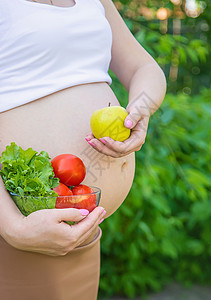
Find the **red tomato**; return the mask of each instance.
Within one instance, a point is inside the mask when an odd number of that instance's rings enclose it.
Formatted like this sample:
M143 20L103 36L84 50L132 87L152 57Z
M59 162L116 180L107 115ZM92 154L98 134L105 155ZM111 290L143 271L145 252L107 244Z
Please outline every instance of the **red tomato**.
M66 208L73 207L69 204L72 198L73 197L61 197L64 196L72 196L73 194L70 188L67 187L67 186L60 182L58 186L53 189L58 194L59 198L58 196L56 200L55 208Z
M78 157L74 155L70 154L61 154L52 159L51 164L56 177L59 178L60 181L68 186L74 186L80 184L84 179L86 174L86 170L83 161Z
M81 197L77 197L76 202L74 207L80 209L87 209L90 213L96 206L96 195L94 194L88 195L84 195L82 194L87 194L94 193L94 191L89 187L85 185L79 185L72 188L73 195L81 195Z
M67 187L67 186L60 182L58 186L53 189L57 194L58 192L58 196L69 196L73 195L73 194L70 188Z

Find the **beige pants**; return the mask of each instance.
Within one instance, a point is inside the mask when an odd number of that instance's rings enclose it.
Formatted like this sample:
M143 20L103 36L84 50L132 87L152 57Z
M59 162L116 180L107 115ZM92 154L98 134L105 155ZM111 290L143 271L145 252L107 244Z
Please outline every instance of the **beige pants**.
M3 300L96 300L98 291L100 271L100 239L103 231L98 226L98 233L92 242L87 245L77 248L64 256L56 257L30 252L18 250L9 245L4 239L0 237L0 298Z

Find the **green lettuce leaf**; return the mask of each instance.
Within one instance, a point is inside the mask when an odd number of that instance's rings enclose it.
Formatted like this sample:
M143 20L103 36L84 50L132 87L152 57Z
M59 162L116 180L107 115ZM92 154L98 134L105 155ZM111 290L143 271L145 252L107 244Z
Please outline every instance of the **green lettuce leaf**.
M0 171L5 186L8 191L19 196L11 195L21 211L26 215L38 209L49 208L55 208L56 197L59 195L54 191L52 189L59 185L59 179L55 177L48 153L43 150L39 153L30 148L24 150L13 142L10 145L6 146L6 150L2 154L0 161L2 165L2 169Z

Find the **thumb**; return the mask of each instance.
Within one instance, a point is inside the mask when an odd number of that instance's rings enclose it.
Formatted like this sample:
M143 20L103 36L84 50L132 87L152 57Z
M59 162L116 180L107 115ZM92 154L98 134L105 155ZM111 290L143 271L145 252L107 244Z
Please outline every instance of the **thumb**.
M124 123L124 125L125 127L130 129L134 127L134 121L132 119L130 114L125 118Z
M131 109L129 113L125 119L124 122L124 126L127 128L132 129L137 123L141 118L140 112L139 114L135 108L133 109Z
M128 114L124 121L124 126L127 128L131 129L135 127L136 125L144 116L143 112L139 109L141 108L139 107L133 103L129 103L126 109L128 112Z
M134 103L129 103L126 108L128 114L124 121L124 126L127 128L131 129L136 126L137 122L140 120L142 116L139 107Z
M80 221L86 217L89 213L90 212L86 209L67 208L66 208L61 208L63 209L52 209L54 212L56 220L60 222L63 221Z

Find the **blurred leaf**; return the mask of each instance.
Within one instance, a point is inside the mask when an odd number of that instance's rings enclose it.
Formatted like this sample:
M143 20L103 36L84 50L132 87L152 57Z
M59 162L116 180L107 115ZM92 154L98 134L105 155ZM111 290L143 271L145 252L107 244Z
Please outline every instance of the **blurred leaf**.
M181 63L186 63L187 62L187 58L186 53L183 47L182 46L178 46L177 50L179 54L179 56Z
M193 62L197 64L198 64L199 60L197 54L198 53L194 50L190 48L187 48L186 50L188 55Z
M170 280L175 279L189 283L198 281L202 283L209 282L210 273L208 263L211 252L211 240L210 236L211 220L211 166L210 162L211 142L211 124L210 120L211 106L211 90L202 90L200 94L194 96L181 93L177 95L168 94L162 106L162 113L156 112L150 119L149 128L146 142L141 151L136 152L136 165L135 176L132 188L125 201L117 211L103 223L102 228L104 233L102 237L102 274L100 287L103 293L109 295L117 294L132 297L145 293L149 289L157 290Z
M161 250L163 254L172 258L177 258L177 251L173 244L169 241L171 240L165 239L163 239L161 245Z

